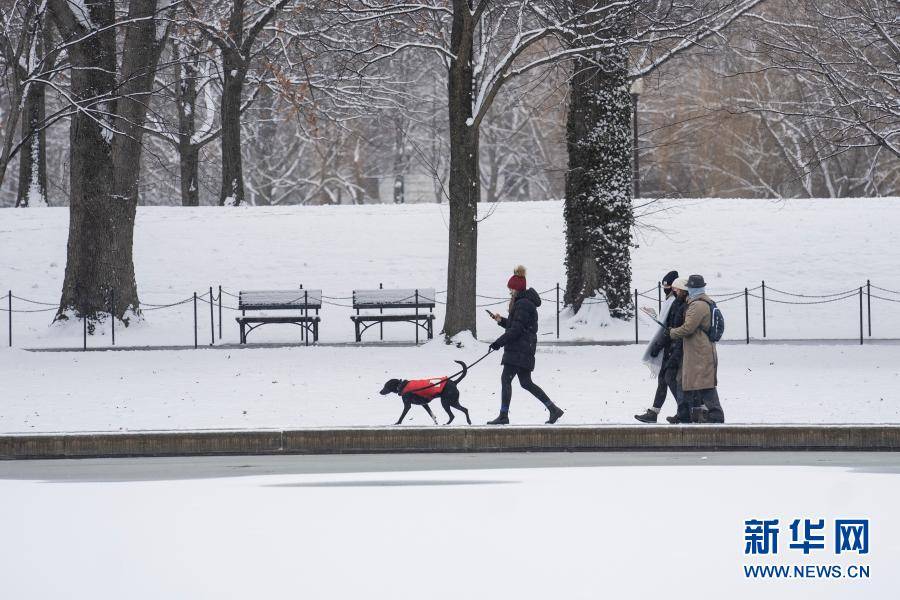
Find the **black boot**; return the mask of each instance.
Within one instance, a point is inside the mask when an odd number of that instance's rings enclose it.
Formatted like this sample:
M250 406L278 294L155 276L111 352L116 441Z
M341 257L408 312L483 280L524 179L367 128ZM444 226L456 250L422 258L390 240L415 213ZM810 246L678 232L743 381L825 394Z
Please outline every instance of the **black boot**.
M672 416L666 417L667 422L671 424L676 424L686 422L682 420L676 415Z
M564 411L551 402L548 406L548 408L550 415L549 419L546 422L546 424L553 424L557 422L562 415L563 417Z
M721 411L708 411L708 423L721 424L725 423L724 413Z
M702 407L693 407L691 410L691 422L696 423L707 423L709 420L708 416L708 412L706 408L701 406Z
M489 425L504 425L509 424L508 412L501 412L498 417L491 421L486 422Z
M658 413L648 408L645 413L640 415L634 415L635 419L643 423L657 423Z

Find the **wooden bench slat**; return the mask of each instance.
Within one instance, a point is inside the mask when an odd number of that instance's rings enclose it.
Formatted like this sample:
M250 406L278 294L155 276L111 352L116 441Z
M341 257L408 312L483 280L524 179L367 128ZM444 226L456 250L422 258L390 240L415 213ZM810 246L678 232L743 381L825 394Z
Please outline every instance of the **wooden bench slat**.
M435 290L431 288L418 288L418 305L416 295L417 289L387 289L353 290L353 307L361 309L366 308L398 308L419 306L430 308L435 307Z
M247 316L237 317L236 321L240 323L283 323L306 322L321 322L321 317L315 316L302 316L298 315L296 316Z
M354 321L369 321L373 322L386 321L408 321L416 319L423 321L432 320L436 317L431 313L421 313L417 315L413 314L387 314L365 315L351 315L351 319Z
M299 289L297 290L256 290L240 291L239 296L239 310L270 310L315 309L322 307L322 289Z

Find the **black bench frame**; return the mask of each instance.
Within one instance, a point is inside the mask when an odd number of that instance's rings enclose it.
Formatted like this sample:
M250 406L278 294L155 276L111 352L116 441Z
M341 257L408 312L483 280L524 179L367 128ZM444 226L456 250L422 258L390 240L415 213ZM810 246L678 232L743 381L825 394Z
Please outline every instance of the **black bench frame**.
M301 338L307 346L311 335L314 343L318 341L320 318L318 314L321 307L321 293L318 289L318 298L309 299L309 290L296 290L297 301L302 297L302 302L280 303L276 301L264 302L245 301L244 294L255 293L259 292L240 291L238 299L238 307L241 311L241 316L236 318L240 331L240 344L246 344L249 333L265 324L293 324L301 327ZM302 310L303 314L284 316L272 316L264 315L246 316L246 310ZM288 290L271 290L275 292L283 293ZM314 316L309 315L310 310L316 311Z
M356 342L361 342L362 335L369 328L376 324L380 325L386 322L407 322L415 325L415 342L419 344L419 328L423 329L427 335L427 339L433 339L433 323L434 317L433 310L435 306L434 299L421 296L419 289L414 289L411 296L412 302L362 302L357 300L357 289L353 293L353 307L357 313L349 318L354 321ZM380 314L360 315L360 309L402 309L415 309L413 314ZM419 313L420 309L428 309L429 313Z

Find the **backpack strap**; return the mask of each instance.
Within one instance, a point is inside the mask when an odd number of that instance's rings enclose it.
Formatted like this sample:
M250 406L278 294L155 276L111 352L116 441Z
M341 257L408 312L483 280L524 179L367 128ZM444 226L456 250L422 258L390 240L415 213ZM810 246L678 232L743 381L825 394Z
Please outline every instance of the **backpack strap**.
M715 303L703 298L697 298L701 301L707 304L709 308L710 320L710 329L713 324L713 307L717 307ZM709 329L704 330L701 325L700 329L709 336Z

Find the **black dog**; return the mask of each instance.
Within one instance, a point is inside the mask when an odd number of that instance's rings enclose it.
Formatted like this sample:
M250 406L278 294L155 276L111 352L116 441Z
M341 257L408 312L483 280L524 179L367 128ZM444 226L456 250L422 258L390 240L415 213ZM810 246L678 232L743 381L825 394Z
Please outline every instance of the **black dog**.
M413 380L389 379L380 392L381 395L396 393L401 396L404 404L403 410L396 424L400 425L413 404L422 406L437 425L437 421L429 406L430 401L436 397L440 397L441 403L449 418L447 425L454 420L454 415L449 408L453 407L462 412L471 426L468 410L459 403L459 391L457 385L467 374L467 366L461 361L454 361L462 366L462 371L457 380L446 378L440 378L421 380Z

